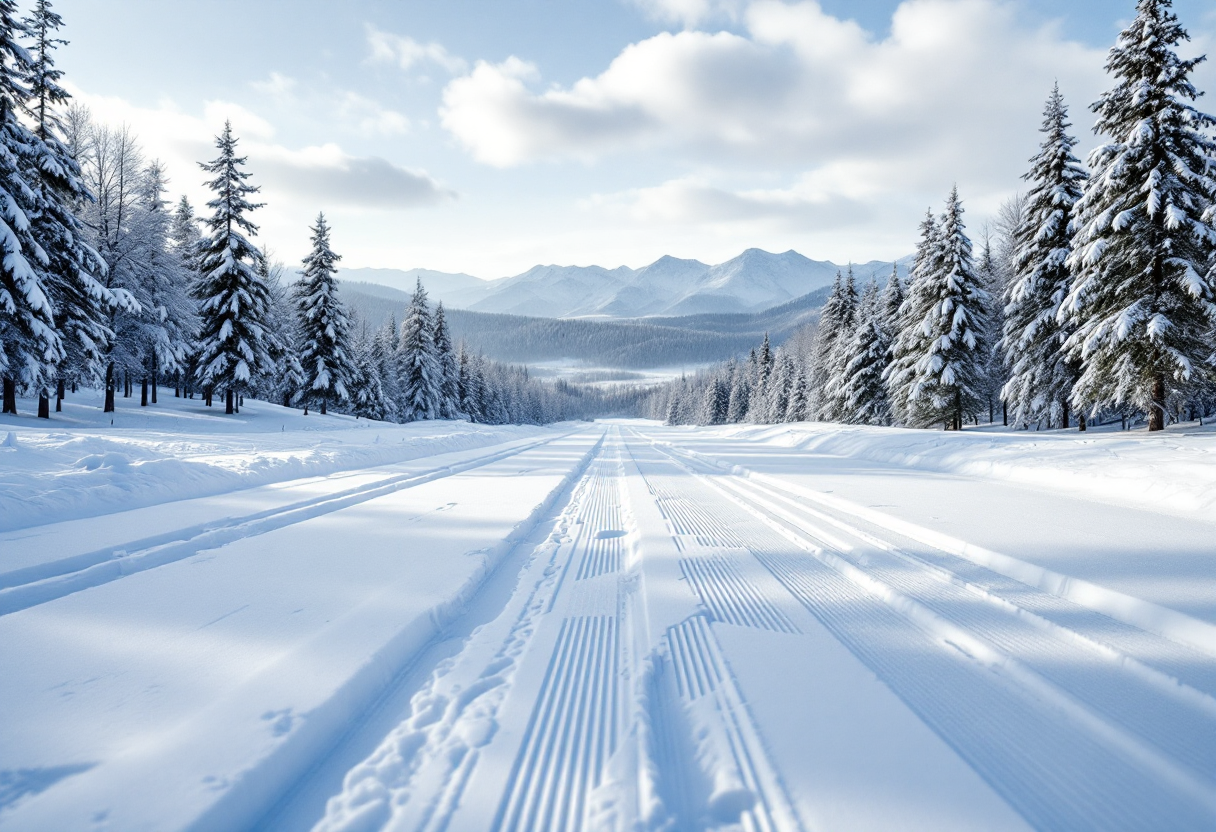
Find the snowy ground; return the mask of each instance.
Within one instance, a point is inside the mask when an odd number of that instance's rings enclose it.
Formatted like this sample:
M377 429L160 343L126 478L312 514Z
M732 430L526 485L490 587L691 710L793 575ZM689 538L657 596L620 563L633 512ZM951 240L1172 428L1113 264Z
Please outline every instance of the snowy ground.
M686 429L640 422L502 429L443 423L395 427L307 416L252 402L239 422L206 415L193 403L163 403L160 435L68 411L79 426L8 418L0 427L0 519L0 830L343 830L933 830L1209 830L1216 827L1216 434L1198 430L1106 435L938 433L821 427ZM125 464L89 466L83 457L123 453ZM188 461L203 466L197 479L171 472Z

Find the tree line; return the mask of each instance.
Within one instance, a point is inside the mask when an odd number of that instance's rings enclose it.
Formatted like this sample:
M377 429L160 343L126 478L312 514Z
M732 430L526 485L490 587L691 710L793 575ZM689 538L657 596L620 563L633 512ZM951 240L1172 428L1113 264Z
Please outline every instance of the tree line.
M859 294L852 273L838 275L807 350L772 350L767 340L744 361L734 361L659 389L647 405L650 415L675 423L777 422L810 419L865 424L962 429L965 421L995 420L998 407L1007 425L1069 428L1074 416L1080 431L1093 419L1146 420L1151 432L1184 418L1203 418L1216 407L1216 143L1212 136L1216 121L1192 105L1200 94L1189 79L1201 57L1183 61L1175 49L1189 37L1172 12L1170 0L1140 0L1134 20L1122 31L1105 64L1114 84L1092 107L1101 144L1088 158L1088 172L1075 156L1067 109L1057 84L1047 99L1041 131L1044 139L1025 176L1029 191L1009 204L997 247L988 238L976 259L956 187L941 214L926 213L907 287L894 273L882 288L872 281Z
M63 21L47 0L37 0L28 16L19 20L14 0L0 0L0 231L7 255L0 262L0 376L3 380L3 413L17 413L17 393L38 396L38 417L49 418L52 392L57 412L69 390L98 385L104 390L104 412L113 412L117 393L130 397L138 384L141 405L156 404L161 383L172 385L175 397L201 397L209 407L218 395L227 414L238 412L247 394L283 404L399 421L456 417L491 423L540 423L636 409L640 394L629 390L583 389L531 379L524 368L507 366L453 345L442 304L432 310L420 282L399 329L394 321L374 332L350 317L338 296L330 227L319 213L297 283L285 284L285 268L252 242L259 229L250 217L260 206L230 123L216 139L217 157L200 165L212 196L201 219L184 196L170 209L165 174L159 162L146 160L133 133L95 123L85 108L71 103L53 59Z

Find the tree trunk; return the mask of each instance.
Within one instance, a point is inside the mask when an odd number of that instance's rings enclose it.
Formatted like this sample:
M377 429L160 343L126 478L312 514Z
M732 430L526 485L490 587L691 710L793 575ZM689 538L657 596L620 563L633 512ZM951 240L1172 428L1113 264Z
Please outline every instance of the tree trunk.
M1078 428L1079 432L1085 432L1087 429L1087 421L1084 408L1083 408L1078 411Z
M49 400L49 396L48 391L44 388L40 388L38 399L37 418L50 419Z
M107 365L105 381L105 399L103 408L103 412L108 413L113 413L115 409L115 390L116 382L113 362Z
M1008 418L1007 403L1002 399L1002 408L1003 426L1008 426Z
M232 390L228 389L226 392L225 405L225 414L230 415L234 413L234 395Z
M56 393L56 412L62 412L62 403L65 397L65 383L62 377L58 379Z
M1151 432L1164 430L1165 424L1166 382L1163 374L1157 374L1153 381L1151 395L1148 430Z
M321 402L320 415L327 415L327 399L324 397L322 397Z
M1070 415L1068 403L1066 399L1062 404L1062 428L1067 430L1070 426Z
M211 407L213 403L213 388L209 386L204 391L205 404L207 407Z
M15 379L6 376L3 380L3 406L2 413L17 415L16 402L16 390Z
M141 407L146 407L149 402L148 379L145 374L141 379Z
M157 389L158 383L158 369L154 368L152 373L151 386L151 403L154 405L158 403Z

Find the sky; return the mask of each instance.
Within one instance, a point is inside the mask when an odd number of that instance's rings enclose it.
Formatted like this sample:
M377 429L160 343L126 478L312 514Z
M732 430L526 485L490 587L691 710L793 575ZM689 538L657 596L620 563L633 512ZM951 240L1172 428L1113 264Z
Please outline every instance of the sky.
M1057 80L1068 103L1082 156L1095 144L1089 105L1110 83L1102 68L1108 48L1135 11L1129 0L510 0L55 0L68 43L57 56L68 87L99 123L132 128L147 158L162 161L173 199L184 194L201 212L208 197L197 162L215 157L214 137L230 119L264 204L251 218L261 226L257 241L291 267L307 253L312 222L324 210L343 267L427 268L497 279L542 263L640 267L665 254L717 263L753 246L839 262L892 259L912 252L920 218L958 185L974 237L1014 192L1038 143L1043 102ZM1216 5L1207 0L1175 0L1176 13L1193 38L1185 54L1216 53ZM1203 109L1216 111L1216 66L1209 61L1195 75Z

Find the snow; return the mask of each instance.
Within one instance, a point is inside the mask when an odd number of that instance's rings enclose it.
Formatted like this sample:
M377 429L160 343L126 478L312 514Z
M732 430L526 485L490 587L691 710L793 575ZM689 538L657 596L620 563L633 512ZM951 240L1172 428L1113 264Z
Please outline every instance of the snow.
M674 429L639 420L510 429L431 421L402 426L297 414L252 400L233 418L163 396L157 408L135 409L121 399L115 427L77 399L57 422L7 417L0 424L0 506L19 506L19 494L44 495L22 522L0 531L0 667L0 757L0 830L225 830L368 832L375 830L893 830L1209 830L1216 824L1216 560L1213 555L1216 431L1190 426L1159 433L951 433L813 424ZM198 482L151 471L126 504L114 494L147 463L200 464Z

